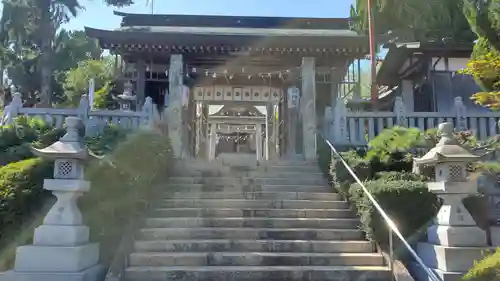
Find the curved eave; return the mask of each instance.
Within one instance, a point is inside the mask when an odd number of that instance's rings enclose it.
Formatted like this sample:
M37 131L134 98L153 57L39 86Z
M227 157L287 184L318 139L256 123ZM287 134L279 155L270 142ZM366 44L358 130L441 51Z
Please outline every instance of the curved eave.
M139 14L114 11L115 15L122 17L122 26L137 25L174 26L182 26L219 27L241 27L264 28L289 28L292 26L304 29L327 29L332 30L347 29L351 29L351 23L352 19L348 18L323 18L301 17L280 17L258 16L219 15L199 15L177 14Z
M106 46L124 44L163 45L202 46L219 46L237 47L250 46L294 48L343 48L345 52L350 52L366 53L368 48L368 37L364 36L286 36L282 35L274 36L268 36L248 34L244 35L226 34L222 35L216 34L200 34L165 32L151 32L149 27L139 27L133 30L123 31L115 31L103 30L85 27L85 31L87 36L98 39L102 48L110 48Z

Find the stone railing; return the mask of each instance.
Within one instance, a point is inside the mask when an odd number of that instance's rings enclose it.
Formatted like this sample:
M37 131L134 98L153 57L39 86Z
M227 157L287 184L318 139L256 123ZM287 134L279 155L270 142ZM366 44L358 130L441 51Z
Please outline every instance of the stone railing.
M393 111L370 112L356 111L348 111L345 107L344 103L339 102L333 111L329 107L325 116L325 131L335 144L342 144L365 145L383 130L397 125L405 127L413 127L418 128L422 131L434 128L439 124L445 122L452 122L457 130L461 131L465 130L469 130L480 140L484 140L495 135L500 134L500 129L498 125L500 118L500 112L466 112L462 99L458 96L455 100L454 108L452 112L407 112L404 107L402 99L398 97L395 102Z
M77 117L81 119L84 126L86 135L94 135L100 132L108 125L115 125L125 129L136 130L143 126L152 127L155 119L154 105L150 97L146 98L145 102L141 109L137 111L125 110L91 110L88 97L87 95L83 95L77 108L59 109L61 108L31 108L23 107L20 93L15 93L12 102L5 109L3 117L0 121L0 125L4 125L11 124L15 118L19 116L38 117L46 121L57 128L63 128L64 120L68 117Z

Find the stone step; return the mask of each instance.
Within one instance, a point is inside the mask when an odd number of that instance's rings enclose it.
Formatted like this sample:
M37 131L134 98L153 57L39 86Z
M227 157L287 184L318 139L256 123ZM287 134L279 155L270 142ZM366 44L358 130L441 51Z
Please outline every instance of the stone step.
M244 281L302 281L306 280L311 281L349 281L353 280L376 281L386 281L390 280L390 270L384 266L276 266L174 266L172 267L130 267L125 270L125 281L156 281L160 280L179 281Z
M349 207L348 203L344 201L330 201L308 200L259 200L237 199L167 199L162 201L162 207L184 208L188 207L209 208L265 208L288 209L299 209L303 208L314 209L348 209Z
M132 253L129 258L129 265L132 266L232 266L289 266L357 266L384 266L384 261L382 255L377 253L289 253L243 252L207 252L203 253L171 252L141 252L139 253Z
M260 167L256 170L258 171L277 172L302 172L307 173L305 172L321 173L321 170L318 165L272 165L270 166L266 166Z
M349 209L242 209L220 208L209 209L197 208L162 208L153 210L153 215L159 217L258 217L281 218L351 218L355 217L354 213Z
M260 240L264 239L281 240L363 240L365 235L358 229L321 229L285 228L278 229L268 228L225 228L209 227L207 228L144 228L139 231L139 239L146 240L183 239L251 239Z
M343 199L338 193L323 193L301 192L268 192L264 191L250 192L243 192L245 191L237 192L197 192L188 190L186 191L179 191L174 193L168 192L167 194L169 198L176 199L188 198L205 199L270 199L293 200L318 200L339 201Z
M216 252L239 251L243 252L247 251L260 252L306 252L329 253L368 253L373 251L373 245L367 241L331 241L297 240L240 240L215 239L211 240L177 240L135 241L134 245L135 251L140 252Z
M272 172L265 172L252 172L237 174L233 174L225 176L223 175L193 176L178 176L170 177L168 181L175 183L198 183L211 182L215 181L220 182L228 181L229 182L235 181L244 182L249 181L253 181L253 179L273 179L300 178L304 178L323 179L324 177L323 173L319 172L310 172L296 171L288 172L284 171Z
M323 176L279 177L274 176L262 177L258 177L253 177L181 177L175 177L169 179L169 184L195 184L218 185L290 185L321 185L323 186L327 184L326 180Z
M326 185L315 184L311 185L286 184L284 185L245 185L241 184L227 185L219 185L215 184L211 185L207 184L193 184L171 183L166 185L165 190L170 191L184 191L191 190L201 192L234 192L238 191L249 192L300 192L323 193L327 193L331 191L331 188Z
M235 217L204 218L196 217L189 218L185 217L177 218L173 217L167 218L146 218L143 226L153 228L165 228L163 227L176 228L205 227L224 227L228 228L235 227L279 228L306 228L329 229L338 229L343 228L350 229L354 229L358 227L359 220L356 218L305 218L257 218Z

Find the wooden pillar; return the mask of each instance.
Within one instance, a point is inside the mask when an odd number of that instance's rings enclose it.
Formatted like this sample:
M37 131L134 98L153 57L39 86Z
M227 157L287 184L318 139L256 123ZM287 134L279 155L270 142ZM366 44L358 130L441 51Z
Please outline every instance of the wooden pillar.
M146 78L145 74L146 70L146 65L144 60L142 59L137 60L136 69L137 74L136 81L136 92L137 98L136 100L138 105L142 105L144 103L145 99L145 88ZM140 106L136 106L136 108L140 108Z
M316 160L316 131L317 127L316 116L316 94L315 71L315 58L307 57L302 60L301 72L302 80L302 96L300 102L300 109L302 118L303 142L303 153L306 160Z
M175 157L178 158L183 159L187 157L186 153L185 144L183 144L183 128L182 124L183 110L182 102L183 78L183 59L181 54L174 54L170 57L169 80L169 105L167 108L167 119L169 136Z

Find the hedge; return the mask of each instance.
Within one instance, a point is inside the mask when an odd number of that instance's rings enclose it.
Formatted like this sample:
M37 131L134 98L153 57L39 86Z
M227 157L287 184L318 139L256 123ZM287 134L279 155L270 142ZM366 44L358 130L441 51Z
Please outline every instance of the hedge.
M0 127L0 166L34 157L30 149L30 146L41 147L45 147L55 142L64 134L65 130L54 128L46 122L40 118L20 116L16 118L13 124Z
M4 269L13 262L14 247L6 247L10 244L25 243L31 238L19 241L19 238L26 236L23 232L23 226L30 215L39 212L44 202L43 198L50 193L43 191L43 179L51 176L53 172L53 164L38 158L34 158L13 163L0 167L0 248L3 252L0 256L0 269Z
M40 197L43 193L43 183L40 179L52 176L52 164L45 161L39 158L35 158L9 164L0 168L0 240L8 232L7 229L12 229L12 226L17 226L21 224L23 216L38 208L41 203Z
M143 212L159 192L164 192L159 188L169 174L170 170L174 163L169 138L155 133L138 133L129 136L117 146L115 150L103 160L93 161L86 170L86 175L91 184L91 191L82 198L81 203L82 212L87 224L91 230L92 240L101 243L101 262L106 265L111 261L118 245L131 218Z
M476 261L474 267L461 279L464 281L495 281L500 280L500 248L497 248L495 252L487 256L481 261Z
M414 234L419 233L421 228L428 225L436 215L441 203L436 196L428 190L424 182L399 180L395 181L377 180L379 181L369 181L364 184L390 218L396 223L398 228L405 237L409 237ZM384 248L388 243L388 230L385 222L358 184L353 184L350 189L350 201L355 207L361 221L361 229L367 234L367 238L378 243Z

